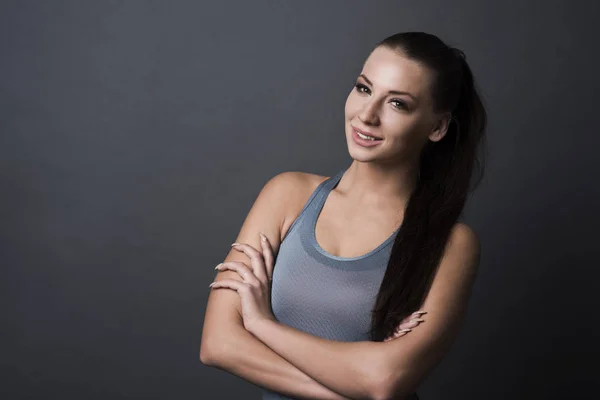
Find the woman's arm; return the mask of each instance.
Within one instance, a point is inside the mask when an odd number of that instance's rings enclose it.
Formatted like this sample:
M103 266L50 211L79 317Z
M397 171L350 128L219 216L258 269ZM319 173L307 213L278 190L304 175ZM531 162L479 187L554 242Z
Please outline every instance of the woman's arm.
M312 399L322 399L343 400L347 398L329 389L301 371L266 346L244 328L241 316L219 325L219 329L228 333L215 342L206 341L203 334L202 346L211 347L211 351L201 351L201 361L206 365L225 370L247 381L273 391L278 392L290 397ZM215 302L220 300L216 298L224 293L232 294L232 292L216 291Z
M259 386L293 397L316 399L347 399L322 385L278 355L244 328L239 295L235 291L221 291L210 291L205 315L201 342L200 359L204 364L225 370ZM306 190L303 173L293 172L285 172L274 177L266 184L258 196L247 217L236 240L260 247L258 232L262 232L268 236L276 254L281 240L283 224L290 205L310 196L310 189ZM247 256L232 249L224 260L247 262ZM215 281L223 279L241 279L239 275L232 271L218 272Z
M390 343L365 341L357 342L347 342L331 340L315 336L280 323L276 321L266 320L252 327L251 332L264 343L294 365L322 384L326 385L350 398L361 399L377 399L378 387L382 386L383 377L377 376L380 348Z
M479 243L474 233L462 223L453 232L423 307L428 311L427 324L406 338L386 342L343 342L321 338L268 319L256 321L248 330L278 354L314 379L333 390L351 398L387 399L412 393L427 373L435 367L449 348L457 333L466 311L472 286L474 282L479 261Z

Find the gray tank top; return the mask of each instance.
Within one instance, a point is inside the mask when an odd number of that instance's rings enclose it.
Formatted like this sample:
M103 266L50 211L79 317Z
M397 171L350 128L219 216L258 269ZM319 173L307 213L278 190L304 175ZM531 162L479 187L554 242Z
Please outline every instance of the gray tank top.
M364 255L348 258L331 255L319 246L315 238L316 221L331 190L336 187L346 170L342 170L319 184L309 198L298 216L289 229L280 246L274 266L271 297L273 313L279 322L310 334L331 340L346 341L370 341L368 331L370 327L371 313L387 265L394 239L400 228L376 248ZM263 400L280 400L290 398L263 388Z

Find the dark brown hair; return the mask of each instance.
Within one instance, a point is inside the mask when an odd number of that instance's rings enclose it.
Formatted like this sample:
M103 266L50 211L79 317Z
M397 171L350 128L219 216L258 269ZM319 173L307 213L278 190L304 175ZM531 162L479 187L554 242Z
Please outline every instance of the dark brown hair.
M397 325L407 316L421 307L428 293L451 231L461 214L468 196L482 181L484 169L484 152L478 153L483 148L487 117L486 111L478 93L471 70L462 51L447 45L435 35L422 32L405 32L393 35L376 44L396 51L428 68L433 75L431 90L434 112L452 112L452 119L445 136L437 142L428 141L421 154L419 180L407 203L401 227L394 241L386 271L372 313L370 336L372 340L381 341L392 334Z

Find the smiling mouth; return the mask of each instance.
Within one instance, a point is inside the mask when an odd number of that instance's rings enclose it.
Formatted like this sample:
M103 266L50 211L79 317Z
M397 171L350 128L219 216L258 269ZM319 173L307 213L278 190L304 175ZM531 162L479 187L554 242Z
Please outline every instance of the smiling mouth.
M357 130L355 128L354 130L359 137L365 140L378 141L383 140L380 138L378 138L371 136L363 134Z
M370 132L364 131L354 127L352 124L351 127L358 136L364 140L383 140L383 138L372 135Z

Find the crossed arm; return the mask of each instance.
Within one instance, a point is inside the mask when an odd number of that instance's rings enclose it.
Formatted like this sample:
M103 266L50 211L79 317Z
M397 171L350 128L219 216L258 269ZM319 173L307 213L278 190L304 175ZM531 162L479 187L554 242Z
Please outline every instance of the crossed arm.
M435 277L422 309L427 310L426 322L416 330L398 340L383 342L341 342L323 339L272 321L255 328L253 336L244 329L239 313L241 309L237 293L230 291L219 291L218 295L236 305L237 321L233 324L233 315L224 313L231 308L215 309L209 313L210 303L217 293L211 292L205 320L201 350L201 360L206 364L219 367L266 388L294 397L328 399L384 399L401 398L415 391L421 381L439 362L454 341L466 312L473 283L475 279L479 262L480 245L473 231L464 224L457 224L450 237ZM260 243L243 239L257 236L256 231L264 232L270 239L279 237L280 225L271 230L269 226L255 227L245 223L237 240L260 248ZM233 277L237 273L230 271L219 272L220 279ZM260 219L260 213L251 211L247 221ZM230 253L229 260L239 257Z
M475 278L479 255L479 245L473 232L465 225L459 225L452 235L430 291L423 306L428 312L425 323L417 330L399 340L384 342L340 342L317 337L274 321L265 321L252 331L256 337L296 367L327 387L350 398L389 399L408 395L416 390L421 381L439 362L454 341L467 309L472 285Z
M421 381L439 362L453 342L466 312L479 261L479 244L475 235L467 226L461 224L453 231L430 290L422 308L427 310L426 324L400 340L384 342L342 342L320 338L274 321L265 321L251 331L254 336L292 365L322 385L343 396L359 399L384 399L401 398L415 391Z
M283 358L258 339L244 327L240 297L234 290L211 290L208 297L200 347L200 360L206 365L224 370L261 387L290 397L307 399L345 400L347 398L318 382ZM236 242L249 244L255 248L260 248L258 232L264 233L269 239L276 254L286 232L302 206L318 183L313 181L311 175L299 172L291 171L278 174L267 182L259 194L245 220L237 237ZM232 249L223 262L234 261L247 262L247 255ZM236 271L225 270L218 272L214 280L231 279L242 280Z

